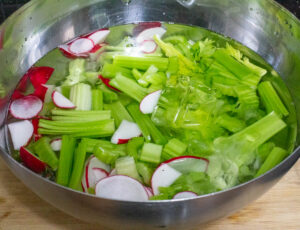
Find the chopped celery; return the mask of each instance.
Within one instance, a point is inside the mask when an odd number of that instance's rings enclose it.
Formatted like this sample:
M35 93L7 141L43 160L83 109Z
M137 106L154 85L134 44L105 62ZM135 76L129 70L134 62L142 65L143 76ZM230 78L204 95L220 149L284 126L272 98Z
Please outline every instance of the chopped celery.
M65 83L64 81L63 85L71 86L79 83L85 80L84 72L85 68L85 60L83 59L75 59L69 63L69 74L66 78Z
M230 116L227 114L223 114L219 116L216 121L220 126L234 133L239 131L245 128L246 126L245 122L235 117Z
M99 73L97 72L86 72L84 73L85 79L86 81L93 85L95 85L99 79L99 77L98 79Z
M259 84L258 89L259 94L264 105L269 113L273 111L277 113L280 117L289 115L289 113L279 97L277 93L270 82L268 81L266 81Z
M103 94L101 90L99 89L93 89L92 92L92 110L102 110L103 108Z
M165 146L163 150L163 159L166 160L170 159L171 158L180 156L184 154L187 148L187 145L179 140L175 138L170 139L168 142Z
M131 177L140 181L141 181L141 179L138 173L135 162L134 158L129 156L124 156L126 157L121 157L116 160L115 164L115 168L116 170L118 175L125 175Z
M139 151L142 147L144 143L144 138L142 137L136 137L129 140L129 141L127 145L127 149L128 155L134 157L135 160L139 159L140 153L139 155Z
M100 144L97 144L94 149L93 152L96 157L101 161L107 164L114 165L116 160L120 157L120 155L118 151L111 151L111 149L108 149L104 147Z
M86 144L84 140L82 140L79 144L75 151L73 165L73 167L70 180L68 186L73 189L78 190L80 189L81 185L81 180L84 168L85 161L86 155Z
M43 137L38 140L38 141L34 143L33 148L36 154L39 156L40 160L44 162L50 166L53 170L57 170L58 164L58 159L55 153L52 149L50 145L50 138L46 137Z
M153 65L161 71L166 71L168 67L169 63L169 62L168 58L156 57L141 57L123 56L115 56L113 63L115 65L116 65L127 68L135 68L139 70L146 70L152 65Z
M143 180L143 181L146 185L150 185L151 183L151 178L154 171L154 167L152 165L142 162L138 162L137 164L136 162L136 167L138 172L141 176Z
M118 100L118 96L117 93L116 93L111 90L106 86L103 84L101 84L101 85L97 87L102 91L103 95L103 101L106 103L111 103Z
M113 144L109 141L105 140L97 139L84 138L84 139L86 143L86 151L89 153L93 153L94 149L98 146L102 146L100 147L105 150L105 151L117 153L118 155L123 156L127 155L127 144Z
M287 151L281 148L277 147L275 147L268 156L263 164L259 170L256 174L255 177L257 177L265 173L274 167L282 161L287 155Z
M139 102L147 95L147 90L139 85L133 80L125 77L120 74L117 74L117 75L114 79L110 81L110 85L120 90L126 94Z
M151 120L149 116L140 112L138 104L134 103L133 103L129 105L128 104L127 108L130 114L135 121L138 125L141 130L144 137L147 142L149 142L152 140L157 144L164 144L167 142L165 137L157 128Z
M169 74L176 74L178 71L178 58L176 57L169 57L169 64L167 72Z
M109 119L111 118L111 111L107 110L88 111L68 110L61 110L55 109L51 111L52 115L51 119L54 121L63 121L67 123L72 122L77 122L75 121L82 122L97 121Z
M122 104L120 101L115 102L110 104L106 104L105 103L104 108L111 111L113 119L114 119L116 127L120 127L119 126L123 120L131 121L132 122L133 120L126 109Z
M80 83L73 85L71 88L70 95L70 99L74 104L76 106L76 110L91 110L92 104L92 95L91 86L87 84L81 83Z
M156 164L160 163L161 159L161 155L163 146L151 143L145 143L142 149L140 157L140 160L143 161L151 163L155 163Z
M76 139L70 136L66 135L62 136L62 142L59 159L57 175L56 182L61 185L66 186L68 186L72 170L72 166L73 162L75 147L76 143Z
M132 68L132 73L134 77L137 81L141 78L142 78L143 74L138 70L135 68L133 70Z
M261 164L265 161L267 157L275 146L276 145L272 142L267 142L258 147L257 152L257 156L260 164Z
M151 82L148 81L148 78L152 77L150 76L157 73L158 72L158 68L157 68L153 65L152 64L142 76L141 78L137 80L140 85L144 87L147 87Z
M103 77L108 78L113 78L118 74L116 73L120 73L124 76L130 78L132 78L132 74L130 69L124 68L117 65L106 63L105 63L102 68L101 73Z
M197 42L192 46L192 50L193 56L196 61L201 61L202 58L206 58L211 57L214 53L216 49L216 47L213 40L207 38L203 41L199 41Z

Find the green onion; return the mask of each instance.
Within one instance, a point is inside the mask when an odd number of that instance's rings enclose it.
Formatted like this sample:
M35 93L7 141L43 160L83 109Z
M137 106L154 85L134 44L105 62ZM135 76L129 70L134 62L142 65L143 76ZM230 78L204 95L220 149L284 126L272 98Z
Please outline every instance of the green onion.
M93 89L92 92L92 110L102 110L103 108L103 94L101 90L99 89Z
M169 140L167 144L165 146L163 150L163 159L166 160L183 155L185 152L187 148L187 145L179 140L175 138L174 138L170 140Z
M161 155L163 146L151 143L145 143L142 149L140 157L140 160L143 161L151 163L155 163L156 164L160 163L161 159Z
M80 84L73 85L70 92L70 99L74 104L76 106L76 110L91 110L92 104L92 97L91 86L87 84L82 83L78 83Z
M138 173L135 162L134 158L129 156L125 156L125 157L118 158L115 163L115 168L116 170L118 175L125 175L131 177L140 181L141 181L141 179Z
M61 185L66 186L68 186L72 170L72 168L74 153L76 143L76 139L72 137L65 135L63 136L62 137L62 142L59 159L57 175L56 182Z
M123 120L125 120L133 122L133 120L126 109L122 104L120 101L118 101L111 104L106 104L104 105L105 109L110 110L112 114L112 116L115 122L117 128L120 125Z
M58 166L58 159L55 153L52 149L50 145L50 138L46 137L43 137L38 140L38 141L34 143L33 148L35 152L39 156L40 160L44 162L50 166L53 170L56 170Z

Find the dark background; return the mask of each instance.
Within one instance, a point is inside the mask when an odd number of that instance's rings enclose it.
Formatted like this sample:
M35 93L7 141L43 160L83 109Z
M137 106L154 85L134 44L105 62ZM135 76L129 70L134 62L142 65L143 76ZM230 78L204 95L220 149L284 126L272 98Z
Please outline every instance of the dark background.
M6 18L17 9L30 0L0 0L0 23L4 21L5 19ZM275 0L284 6L297 16L299 19L300 17L300 0Z

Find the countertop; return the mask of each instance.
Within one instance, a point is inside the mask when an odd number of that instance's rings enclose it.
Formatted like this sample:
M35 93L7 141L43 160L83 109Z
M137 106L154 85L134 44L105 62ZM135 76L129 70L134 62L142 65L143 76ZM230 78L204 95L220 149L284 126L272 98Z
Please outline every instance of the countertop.
M294 167L285 175L281 181L259 199L230 217L221 219L202 226L198 226L195 230L245 230L262 229L267 230L284 229L293 230L300 229L300 161L298 161ZM0 230L24 230L22 229L38 230L108 230L100 227L83 222L63 213L41 199L21 183L10 171L6 166L1 158L0 160Z

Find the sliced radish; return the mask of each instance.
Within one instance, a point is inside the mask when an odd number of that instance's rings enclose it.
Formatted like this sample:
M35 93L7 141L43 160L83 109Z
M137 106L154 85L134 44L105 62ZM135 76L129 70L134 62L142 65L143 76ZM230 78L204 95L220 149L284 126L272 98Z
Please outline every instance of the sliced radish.
M18 90L15 90L12 95L11 98L11 100L14 100L24 97L24 94Z
M130 139L118 139L118 143L116 144L124 144L128 143Z
M69 109L74 109L76 107L70 100L60 93L56 91L53 91L52 96L53 104L54 102L55 106L60 107L58 108Z
M111 142L115 144L118 144L120 139L122 140L126 139L127 140L131 139L131 138L140 136L142 133L140 129L136 123L127 121L128 120L123 120L118 128L113 135L111 139Z
M22 121L16 122L7 125L10 132L14 150L18 150L23 146L27 145L29 142L33 134L34 128L31 122L27 120Z
M63 139L57 138L59 139L55 139L50 142L50 145L53 151L59 151L61 150L62 140Z
M107 177L99 181L96 186L95 192L96 196L104 198L111 199L130 201L148 201L148 196L147 192L142 184L138 181L130 177L121 175L115 175L117 176L113 176Z
M69 51L69 45L63 44L65 45L60 45L59 48L63 55L68 58L73 59L75 59L79 57L83 58L87 58L90 56L86 53L82 54L75 54Z
M146 40L142 42L140 46L140 49L143 53L150 54L155 52L157 48L157 44L152 40Z
M166 33L166 30L164 28L160 27L153 27L155 28L150 28L143 31L136 37L137 44L138 42L139 44L147 40L153 40L154 35L158 35L156 36L161 37Z
M145 189L147 193L149 198L153 196L153 192L151 188L149 187L144 186Z
M161 27L161 23L159 22L141 22L137 24L133 30L133 36L135 37L143 31L150 28Z
M91 156L87 161L85 165L84 176L83 174L82 181L82 185L86 192L90 188L95 188L96 183L100 180L108 176L110 174L108 173L110 170L110 166L104 163L99 160L94 156Z
M209 163L209 159L193 156L179 156L181 157L176 157L162 163L163 164L167 164L178 171L182 173L197 172L205 172L207 169Z
M92 33L88 36L89 40L90 38L94 43L95 44L103 43L109 34L110 32L110 30L106 29L102 29L100 30Z
M4 38L4 30L5 32L4 28L0 30L0 50L4 49L3 48Z
M32 124L34 129L33 134L34 140L35 142L41 138L42 136L42 135L38 133L39 118L34 118L36 119L32 119Z
M20 150L20 157L26 167L27 167L33 171L37 173L42 173L44 170L45 172L46 164L43 162L37 157L33 154L27 149L23 147L21 147Z
M180 172L174 169L167 164L161 164L154 172L151 179L151 184L154 195L158 195L159 193L159 187L168 187L174 183L176 179L182 175Z
M35 89L36 88L37 88L43 84L46 84L48 80L49 80L51 76L54 71L54 69L50 67L44 66L40 67L32 67L32 68L28 70L27 74L29 77L31 82Z
M33 94L32 95L36 96L42 100L43 101L44 101L46 94L48 90L43 84L35 88L35 90Z
M71 43L69 47L69 51L72 53L77 54L87 53L91 50L92 50L95 45L93 41L94 40L92 40L88 38L79 38Z
M174 195L173 199L178 199L189 198L193 198L199 196L195 193L190 191L183 191L185 192L180 192Z
M109 173L109 176L112 176L117 175L117 171L118 170L114 169L110 171L112 172Z
M99 75L98 78L108 87L116 91L120 92L121 91L117 89L110 85L109 83L111 79L107 78L105 78L101 75Z
M44 97L44 102L47 103L51 102L52 100L52 94L56 87L55 85L49 85L43 84L42 86L46 88L47 90Z
M149 114L153 113L154 110L158 103L160 96L162 92L162 90L159 90L149 94L143 98L140 104L140 111L145 114Z
M10 106L10 112L12 115L14 117L18 119L30 119L38 115L38 114L42 109L43 106L43 102L37 97L33 95L30 95L23 97L13 101Z

